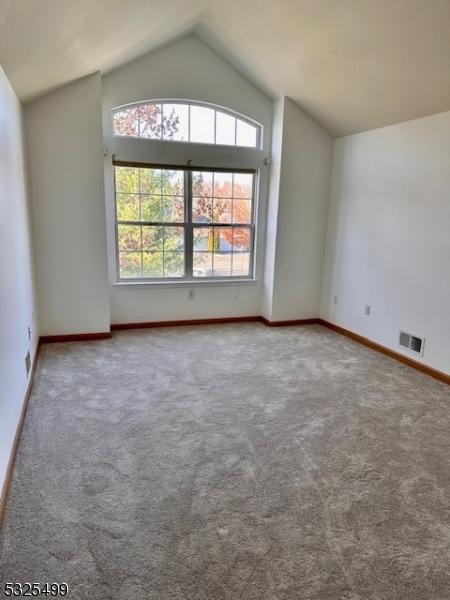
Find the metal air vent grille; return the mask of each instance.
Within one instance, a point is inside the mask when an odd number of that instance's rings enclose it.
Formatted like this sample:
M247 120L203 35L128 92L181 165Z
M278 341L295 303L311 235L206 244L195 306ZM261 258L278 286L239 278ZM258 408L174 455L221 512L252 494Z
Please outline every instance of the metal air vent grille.
M425 338L402 330L400 330L399 337L399 346L407 349L421 356L423 355Z

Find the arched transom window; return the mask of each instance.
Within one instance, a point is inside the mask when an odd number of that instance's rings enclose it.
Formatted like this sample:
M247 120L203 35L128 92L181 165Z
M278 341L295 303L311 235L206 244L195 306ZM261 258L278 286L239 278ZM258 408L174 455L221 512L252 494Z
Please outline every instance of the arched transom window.
M128 105L115 110L113 114L113 131L115 136L119 136L167 141L186 142L254 148L259 148L261 143L261 126L245 117L210 104L171 100L164 100Z

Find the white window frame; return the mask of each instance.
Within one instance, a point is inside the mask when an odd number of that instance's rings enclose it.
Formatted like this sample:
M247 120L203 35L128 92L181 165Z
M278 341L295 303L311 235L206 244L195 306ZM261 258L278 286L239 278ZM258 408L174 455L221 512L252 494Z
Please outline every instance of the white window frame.
M261 149L263 142L263 128L261 124L246 116L225 107L210 103L190 100L170 99L153 99L153 100L131 103L117 107L112 110L112 129L114 137L133 139L140 139L166 142L187 144L196 143L204 143L208 145L224 145L227 147L236 147ZM139 125L136 135L129 135L116 133L114 127L114 121L116 114L132 109L153 105L159 106L170 105L170 104L183 105L188 107L188 139L175 141L164 137L163 133L158 137L149 138L146 136L141 135ZM191 111L192 107L207 108L214 111L214 141L209 143L207 142L196 142L191 140ZM222 144L217 141L217 114L225 115L235 119L234 144ZM239 121L255 130L255 145L242 145L237 143L237 130Z
M159 98L145 101L131 103L111 108L107 139L106 157L105 185L112 203L111 220L110 255L112 284L119 289L126 289L159 286L168 287L187 285L240 285L256 283L262 265L258 261L260 238L264 240L264 231L259 223L260 219L265 220L265 215L260 214L259 201L262 169L267 169L262 147L264 130L260 123L242 114L219 105L183 99L165 99L169 102L201 105L221 110L254 124L259 128L258 148L204 144L202 143L173 141L166 143L162 140L114 135L113 126L114 113L123 108L132 106L162 102ZM255 172L255 181L253 203L253 225L254 229L252 242L251 275L244 277L200 277L193 279L182 278L172 279L119 279L118 274L118 254L116 212L116 201L114 185L114 162L142 165L150 165L163 168L168 165L177 168L189 166L193 170L210 169Z
M254 280L255 244L255 230L256 204L255 199L258 186L258 172L253 169L236 169L192 167L188 166L131 163L114 160L112 166L129 168L164 170L177 170L184 173L184 213L185 217L183 222L146 221L142 220L126 221L119 219L117 215L117 201L115 192L115 236L116 258L116 279L118 283L126 283L199 282L222 281L230 280L235 281ZM122 226L137 226L142 228L161 227L173 227L182 228L184 233L184 276L174 277L121 277L120 266L119 229ZM250 222L243 223L197 222L192 218L193 199L192 194L192 176L194 172L212 173L251 174L253 178L250 217ZM194 233L195 229L218 229L223 230L248 229L250 238L248 275L220 275L216 274L210 275L195 276L193 260L195 251L194 244ZM240 252L230 250L230 257L238 259ZM146 253L141 244L140 250L132 253L142 254Z

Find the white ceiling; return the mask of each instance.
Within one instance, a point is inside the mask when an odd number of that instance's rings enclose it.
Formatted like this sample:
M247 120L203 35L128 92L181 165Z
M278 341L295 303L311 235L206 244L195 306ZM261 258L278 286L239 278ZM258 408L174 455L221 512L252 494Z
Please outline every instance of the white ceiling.
M335 137L450 110L450 0L0 0L0 62L20 99L26 103L68 82L98 70L106 72L193 29L199 36L273 97L286 95L296 102Z

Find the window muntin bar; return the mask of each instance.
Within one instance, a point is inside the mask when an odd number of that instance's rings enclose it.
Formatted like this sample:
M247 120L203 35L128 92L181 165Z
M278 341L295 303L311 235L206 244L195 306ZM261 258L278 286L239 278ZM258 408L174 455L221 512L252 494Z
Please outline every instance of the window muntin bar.
M262 127L257 123L245 117L218 107L204 103L184 102L172 100L142 103L113 110L113 136L150 139L162 141L172 141L256 148L260 148Z
M217 279L226 278L251 278L253 274L253 255L255 230L254 217L254 196L256 172L224 169L189 169L177 167L172 168L148 165L134 166L115 164L117 273L119 281L191 280L199 278Z

